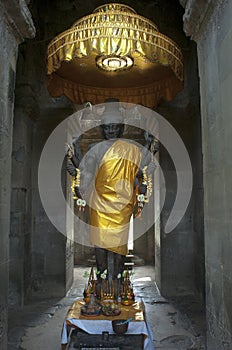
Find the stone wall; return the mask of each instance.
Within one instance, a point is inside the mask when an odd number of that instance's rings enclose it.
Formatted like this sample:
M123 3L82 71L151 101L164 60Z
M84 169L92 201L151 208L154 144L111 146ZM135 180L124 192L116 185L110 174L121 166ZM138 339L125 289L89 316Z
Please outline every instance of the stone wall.
M203 191L202 186L201 134L199 106L198 74L198 69L196 57L196 45L193 43L188 45L188 50L184 50L185 64L185 85L184 89L176 98L172 103L160 105L158 111L175 129L184 143L191 161L193 176L193 187L190 202L184 216L176 227L172 232L166 234L164 230L168 218L175 201L177 190L177 186L181 186L183 192L189 189L183 184L177 184L177 178L175 166L165 148L161 146L159 154L161 167L164 174L166 191L164 207L161 213L160 240L156 232L157 239L161 241L156 246L156 269L157 281L163 295L170 296L197 294L203 299L204 291L204 245L202 207L203 207L202 196ZM180 171L186 172L184 168Z
M57 124L71 114L69 109L64 108L64 105L57 103L57 107L53 110L43 110L43 106L40 102L40 114L35 124L35 131L33 141L33 160L32 183L33 191L32 195L33 207L33 228L32 251L32 266L31 287L30 298L60 297L66 294L71 285L73 278L73 242L72 237L67 237L63 234L59 232L49 219L41 202L38 185L38 170L41 153L47 139ZM50 172L51 169L48 169L48 177ZM53 167L52 160L50 166ZM65 220L68 219L64 214ZM53 205L56 205L55 200ZM62 176L64 181L66 179ZM51 197L53 195L51 190Z
M207 339L209 350L223 350L231 348L232 340L232 318L231 295L232 286L231 259L232 246L231 231L231 190L232 186L231 173L231 159L232 143L231 139L232 129L232 107L231 100L232 78L232 53L231 49L232 35L232 25L231 21L232 11L232 1L211 1L205 2L197 1L185 1L186 11L184 18L186 32L197 42L199 66L201 102L203 149L204 195L205 256L206 278Z
M185 69L184 73L185 81L184 90L170 103L161 103L157 110L176 130L182 139L189 154L191 160L193 172L193 189L190 204L184 216L178 226L169 234L165 234L164 228L174 203L177 187L176 170L170 157L162 145L159 154L159 161L164 174L166 185L166 195L165 204L161 214L161 221L156 221L155 238L155 260L156 278L162 294L169 296L191 294L196 293L203 301L204 291L204 246L203 223L203 204L202 199L203 195L202 176L201 137L201 130L199 100L198 66L196 45L187 38L182 31L182 19L184 12L178 5L177 2L157 3L157 9L159 8L165 11L165 18L161 10L158 18L153 20L158 24L161 31L168 35L176 41L183 51L184 57L184 65ZM155 193L158 199L159 194Z
M12 142L13 122L14 92L18 44L26 37L32 37L34 34L34 28L31 17L25 2L21 0L20 4L16 1L8 2L10 1L0 0L0 41L1 45L0 64L2 68L0 71L0 79L1 83L0 90L0 226L1 230L0 239L0 276L1 280L0 287L0 349L7 349L7 320L8 294L9 252L10 215L11 176L11 160Z

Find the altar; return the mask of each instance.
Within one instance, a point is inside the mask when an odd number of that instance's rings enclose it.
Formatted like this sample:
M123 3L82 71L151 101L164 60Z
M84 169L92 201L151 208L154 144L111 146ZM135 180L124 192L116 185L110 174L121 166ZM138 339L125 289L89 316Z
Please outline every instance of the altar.
M93 340L91 343L91 337L97 339L96 335L102 335L102 342L101 346L95 344L91 347L87 344L83 345L83 347L77 345L73 348L86 349L97 349L101 347L103 349L121 349L122 347L117 346L117 335L113 332L111 320L115 319L132 319L128 326L128 330L124 335L125 343L131 342L134 335L140 336L136 340L137 345L133 347L135 349L154 350L152 332L146 318L144 306L143 302L136 302L132 305L120 305L121 315L113 316L106 316L101 314L92 318L87 316L82 315L80 311L85 302L82 300L77 299L71 306L64 321L62 332L61 342L62 350L66 350L70 349L69 345L72 332L77 329L89 334L89 344L93 343ZM113 335L115 335L116 341L115 345L109 346L111 342L107 343L106 339L113 339ZM118 341L123 342L119 335Z

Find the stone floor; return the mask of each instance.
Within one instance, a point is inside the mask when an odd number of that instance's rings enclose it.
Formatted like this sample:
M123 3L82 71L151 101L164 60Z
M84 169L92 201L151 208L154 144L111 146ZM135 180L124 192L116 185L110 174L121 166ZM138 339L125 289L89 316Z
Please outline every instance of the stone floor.
M198 302L191 297L184 297L168 300L161 296L155 282L154 275L154 267L150 266L139 266L134 269L133 282L134 288L137 300L143 299L146 307L147 318L151 326L154 337L154 348L157 350L201 350L206 349L205 344L205 334L204 313ZM83 289L86 282L85 272L90 270L88 267L76 267L74 270L74 282L70 290L65 297L59 300L52 299L29 304L22 309L9 310L9 337L8 350L24 349L25 350L60 350L60 338L63 320L69 307L76 298L82 296Z

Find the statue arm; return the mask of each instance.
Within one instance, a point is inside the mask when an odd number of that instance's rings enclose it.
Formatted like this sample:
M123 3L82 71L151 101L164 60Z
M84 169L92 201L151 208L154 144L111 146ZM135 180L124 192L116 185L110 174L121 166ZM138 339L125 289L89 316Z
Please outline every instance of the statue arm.
M91 151L91 149L94 145L90 145L89 149L86 155L83 157L82 153L78 144L77 139L73 144L74 148L66 143L66 155L67 163L66 168L69 173L74 179L73 189L77 198L84 199L88 199L91 192L93 178L94 178L96 166L96 152ZM75 181L78 175L80 173L79 181ZM76 183L80 182L77 186Z
M74 142L72 147L70 144L66 143L65 146L65 154L66 164L66 168L68 172L73 178L72 192L73 190L77 198L82 198L79 188L80 187L75 184L76 181L75 180L78 174L78 168L81 160L83 156L78 144Z
M84 198L88 198L92 187L92 182L94 178L96 167L96 160L94 156L92 155L90 155L86 157L84 162L82 163L80 168L81 172L80 191Z
M84 198L88 199L92 191L93 186L94 184L94 180L99 163L99 155L101 152L101 146L97 143L98 144L94 143L89 146L89 147L87 152L80 165L81 175L81 177L80 190L84 197Z
M157 152L159 149L159 144L157 139L151 134L147 131L145 131L144 134L145 142L144 147L148 149L151 153L154 156Z
M155 161L155 154L158 152L159 148L159 143L157 139L151 134L149 132L145 131L144 134L145 143L142 152L143 153L141 166L142 170L146 165L146 173L148 174L152 174L156 168Z
M134 186L135 188L137 187L138 189L138 193L140 194L144 194L145 196L147 189L146 183L145 185L143 182L143 173L142 169L139 169L139 170L137 174L134 182Z
M154 171L156 167L154 160L154 156L158 150L158 141L151 134L145 133L145 144L142 150L142 159L140 167L135 180L134 185L136 189L136 196L137 200L134 212L134 217L139 217L143 208L145 204L150 199L148 199L152 192L151 175Z

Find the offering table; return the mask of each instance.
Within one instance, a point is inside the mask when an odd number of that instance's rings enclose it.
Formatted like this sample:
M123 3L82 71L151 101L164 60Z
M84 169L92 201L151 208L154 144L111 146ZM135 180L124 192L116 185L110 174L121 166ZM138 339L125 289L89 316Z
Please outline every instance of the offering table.
M76 300L71 306L67 314L63 325L62 334L62 338L61 342L62 350L66 350L67 348L72 330L77 329L77 328L91 335L96 334L102 334L102 332L110 334L114 334L111 323L113 319L127 319L132 318L132 320L129 324L128 330L125 335L131 335L140 334L144 336L143 349L146 350L153 350L154 348L152 338L153 340L153 336L150 327L146 320L145 312L144 308L144 304L140 302L136 302L132 305L128 306L122 305L120 303L121 314L116 316L106 316L102 314L93 317L85 316L81 314L81 307L86 304L81 300Z

